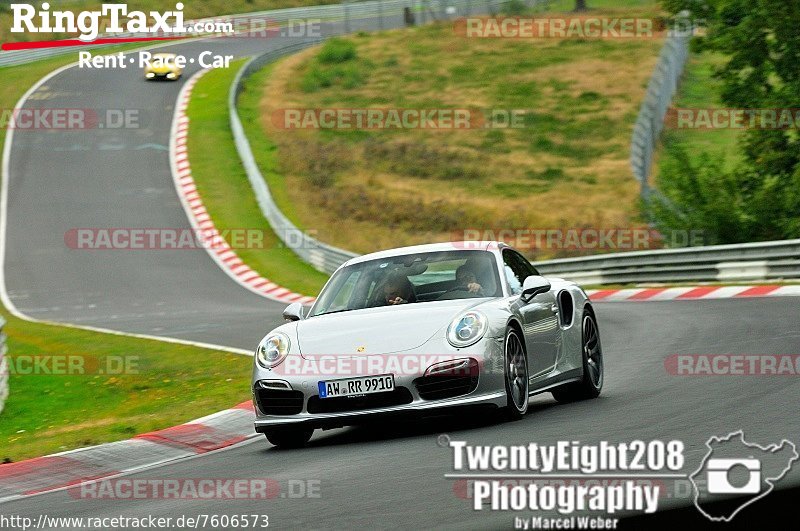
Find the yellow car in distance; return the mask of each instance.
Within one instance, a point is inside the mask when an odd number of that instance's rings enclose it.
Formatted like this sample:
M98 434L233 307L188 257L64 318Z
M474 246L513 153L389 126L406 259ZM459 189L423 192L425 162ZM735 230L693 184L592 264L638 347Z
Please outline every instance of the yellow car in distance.
M144 75L147 80L158 79L176 80L180 78L182 74L182 65L179 63L177 55L173 53L155 53L149 60L144 70Z

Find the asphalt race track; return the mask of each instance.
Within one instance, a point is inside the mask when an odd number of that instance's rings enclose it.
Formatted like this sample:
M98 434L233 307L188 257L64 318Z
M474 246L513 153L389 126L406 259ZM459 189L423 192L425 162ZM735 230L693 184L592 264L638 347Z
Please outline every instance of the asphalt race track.
M175 337L250 349L279 318L282 306L241 288L214 264L203 249L178 251L92 251L69 249L63 241L68 230L87 227L191 228L174 187L167 148L176 98L183 82L145 82L139 68L105 70L69 69L49 80L28 101L26 106L50 108L139 109L147 128L93 129L74 131L19 130L15 135L11 151L7 217L6 280L9 297L18 309L31 317L154 335ZM208 48L219 54L249 55L281 44L278 39L237 38L198 42L169 48L192 58ZM187 65L184 80L200 68L196 65Z
M686 444L686 474L698 468L709 437L743 429L749 441L765 444L788 438L800 446L800 380L794 377L689 377L668 375L663 364L666 356L678 353L726 353L777 354L796 353L800 344L797 298L755 298L699 301L609 303L596 305L605 353L606 384L599 400L558 406L548 393L533 400L529 414L521 421L498 424L481 419L447 419L375 429L358 428L317 432L308 449L278 452L261 438L222 451L137 473L138 478L271 478L283 485L295 479L320 480L320 498L279 497L267 501L229 500L77 500L63 490L3 504L4 514L64 516L173 516L205 514L267 514L275 527L346 528L487 528L511 527L513 513L474 512L454 482L442 476L452 470L452 452L436 444L441 433L476 444L554 443L560 440L627 442L633 439L682 439ZM21 312L36 318L198 341L248 349L279 319L283 306L246 291L223 273L204 251L76 251L64 246L64 232L77 227L190 227L174 189L166 148L179 83L145 83L138 69L91 71L72 68L49 80L26 105L47 108L130 108L147 110L149 127L137 130L54 132L28 131L16 133L11 147L5 274L9 297ZM219 39L175 45L174 49L190 56L208 48L219 54L248 55L278 45L278 40ZM690 505L690 498L663 499L660 508ZM779 487L800 484L800 466L795 468Z
M6 514L76 516L236 514L266 513L276 527L349 528L364 526L383 528L508 528L513 517L506 513L474 512L453 481L442 477L453 469L451 452L437 445L437 436L444 433L472 444L504 444L550 443L567 440L624 442L636 439L682 439L686 444L687 474L695 470L704 456L706 439L742 428L751 441L764 444L786 438L799 443L800 421L796 413L800 384L795 377L691 377L666 375L663 359L673 353L749 352L776 353L796 351L800 338L796 318L796 300L784 298L689 302L613 303L597 306L605 353L607 379L603 395L598 400L560 406L546 394L533 400L529 414L519 422L491 424L476 420L440 420L376 430L357 428L317 433L308 449L280 452L260 438L231 449L139 473L133 478L271 478L285 486L289 480L320 480L320 499L226 500L77 500L62 490L2 505ZM781 487L800 483L800 472L795 467ZM691 504L689 499L666 499L659 507ZM757 511L757 504L742 512Z

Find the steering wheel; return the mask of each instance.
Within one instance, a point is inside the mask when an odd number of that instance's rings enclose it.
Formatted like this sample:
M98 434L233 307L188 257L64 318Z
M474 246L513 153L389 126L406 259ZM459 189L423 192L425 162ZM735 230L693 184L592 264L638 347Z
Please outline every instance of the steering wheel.
M446 294L452 292L457 292L461 291L465 292L469 292L469 289L465 286L455 286L445 291L444 294Z

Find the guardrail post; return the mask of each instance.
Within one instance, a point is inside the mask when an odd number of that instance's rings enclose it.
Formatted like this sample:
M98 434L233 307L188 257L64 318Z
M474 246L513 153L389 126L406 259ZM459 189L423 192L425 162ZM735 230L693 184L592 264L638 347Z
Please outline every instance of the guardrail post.
M344 34L350 33L349 11L348 4L349 4L348 0L343 0L342 2L344 14Z
M379 29L382 31L384 28L383 13L383 0L377 0L378 11L379 25Z

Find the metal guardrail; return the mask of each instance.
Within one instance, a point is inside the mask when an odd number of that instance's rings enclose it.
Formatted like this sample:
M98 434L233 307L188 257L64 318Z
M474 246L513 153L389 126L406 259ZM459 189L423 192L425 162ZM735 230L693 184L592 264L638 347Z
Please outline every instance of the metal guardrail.
M357 254L321 242L306 234L292 223L278 208L255 161L251 147L243 129L237 110L238 97L243 88L243 82L252 74L267 64L283 56L296 52L321 41L317 39L291 44L255 57L248 62L238 73L230 89L228 105L230 124L237 150L257 199L260 209L274 231L287 247L291 248L300 258L321 272L332 273L343 263ZM429 17L453 18L478 13L483 7L493 13L498 11L509 0L431 0L423 2L419 0L383 0L354 4L342 4L322 7L330 14L339 13L345 22L340 29L342 34L361 29L373 30L391 27L400 27L404 24L403 13L406 7L427 12ZM539 4L543 0L532 0L529 5ZM356 20L362 22L360 29Z
M2 332L5 325L5 320L0 316L0 413L3 411L5 403L9 393L9 375L8 364L5 356L7 351L6 335Z
M253 58L239 71L230 88L228 106L230 124L237 150L257 199L261 211L278 237L303 260L322 272L330 273L343 263L356 255L352 253L323 243L305 234L288 219L277 206L259 169L239 118L236 105L244 80L265 65L283 56L292 54L320 42L320 40L310 40L310 41L295 43Z
M670 249L619 253L576 258L548 260L535 263L538 270L545 275L560 276L580 283L593 285L656 282L707 282L772 281L786 279L800 279L800 239L792 240Z
M646 96L640 108L632 137L630 163L634 175L641 185L641 196L646 197L649 192L649 179L654 153L662 131L665 117L682 75L689 55L689 45L693 32L688 12L682 12L675 23L683 27L670 33L661 51L659 59L648 85Z

